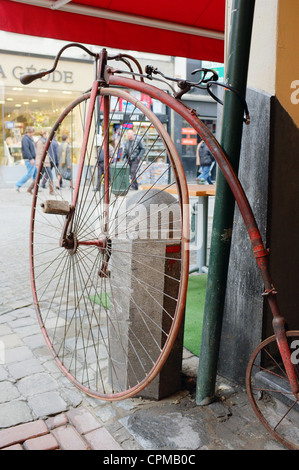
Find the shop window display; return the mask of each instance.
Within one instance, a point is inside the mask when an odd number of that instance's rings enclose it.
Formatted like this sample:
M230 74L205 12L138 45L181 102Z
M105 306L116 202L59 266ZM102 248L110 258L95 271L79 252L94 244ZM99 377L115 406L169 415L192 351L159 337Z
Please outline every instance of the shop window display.
M35 128L37 138L40 132L44 130L50 130L56 120L62 111L79 93L64 94L63 92L43 89L34 89L18 87L5 87L3 93L3 99L1 100L2 114L2 119L0 122L0 134L3 140L3 150L0 154L0 165L10 166L23 165L23 161L21 149L21 142L24 131L27 126L31 126ZM61 128L61 134L65 131ZM78 158L75 153L74 158ZM77 125L79 130L79 123Z

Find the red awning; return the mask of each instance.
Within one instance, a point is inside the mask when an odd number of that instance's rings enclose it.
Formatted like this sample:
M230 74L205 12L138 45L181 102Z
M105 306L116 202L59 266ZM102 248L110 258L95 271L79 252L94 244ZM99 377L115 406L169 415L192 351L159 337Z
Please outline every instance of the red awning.
M148 2L140 0L131 0L127 2L120 0L0 0L0 29L5 31L97 45L128 50L134 50L205 60L224 62L224 52L225 0L190 0L185 4L179 1L169 0L152 0Z

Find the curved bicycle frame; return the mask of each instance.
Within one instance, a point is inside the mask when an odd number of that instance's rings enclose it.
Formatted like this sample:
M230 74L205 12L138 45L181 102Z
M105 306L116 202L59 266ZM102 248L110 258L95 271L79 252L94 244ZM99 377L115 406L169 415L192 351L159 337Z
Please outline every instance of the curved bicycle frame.
M232 192L240 210L243 219L252 245L253 253L260 271L265 287L265 291L263 295L267 297L273 316L273 328L284 363L293 393L299 399L299 386L297 376L290 358L291 354L287 341L285 329L285 320L280 313L276 297L276 292L271 277L268 264L268 251L265 247L252 210L242 186L221 146L209 130L200 120L195 112L164 91L144 82L142 75L140 81L133 78L127 78L114 73L118 71L107 66L107 52L104 48L99 55L92 54L98 62L98 71L97 78L93 83L91 91L87 123L83 138L83 143L79 163L77 181L73 197L73 207L75 207L78 194L78 189L83 170L85 150L90 129L92 111L95 105L99 86L107 87L112 86L135 90L144 93L161 102L175 111L185 119L197 132L206 143L214 156ZM104 98L104 134L105 132L105 124L109 116L109 97ZM83 48L81 44L73 43L63 48L56 58L54 66L51 70L43 72L42 76L54 70L61 54L66 47L77 46ZM105 139L104 148L104 168L108 169L108 139ZM29 83L36 78L40 78L40 74L21 77L24 83ZM177 170L180 177L185 178L183 168L181 164ZM66 234L68 226L71 222L71 216L66 220L64 232Z
M273 285L268 263L268 251L265 247L253 213L252 209L241 184L220 144L206 126L200 121L195 112L167 93L149 84L133 79L115 75L112 72L108 67L105 77L109 85L131 89L147 94L153 98L158 100L175 111L185 119L198 133L203 140L204 140L214 156L234 196L240 210L243 219L252 245L253 253L260 271L265 287L265 291L263 295L267 297L273 316L273 328L282 356L289 380L291 388L295 396L299 399L299 386L297 376L290 358L291 355L285 332L285 320L280 313L276 297L276 291Z
M210 131L199 119L196 112L187 107L178 98L184 93L180 93L175 97L154 86L144 82L145 75L142 75L142 70L138 67L140 73L134 74L129 66L133 78L127 78L120 74L116 75L118 71L107 66L107 60L124 57L129 57L136 65L136 60L132 56L122 55L108 58L106 49L102 50L100 54L94 54L83 46L75 42L62 48L55 60L54 67L50 70L41 73L25 75L20 79L26 84L55 70L61 54L66 48L74 46L80 47L94 57L98 65L97 77L92 86L90 93L89 110L87 116L87 123L84 133L78 168L77 180L73 196L73 211L76 204L80 183L83 171L85 153L92 119L92 114L100 88L114 87L142 92L159 101L174 110L189 123L206 143L213 155L235 198L247 230L251 243L254 256L261 274L265 289L263 295L267 297L273 317L273 330L281 355L292 391L297 401L299 400L299 381L291 360L291 354L287 339L288 334L285 328L285 320L280 313L276 297L277 293L273 285L268 263L268 251L265 247L252 210L243 188L223 149ZM109 92L104 94L104 149L104 172L108 171L109 163L108 139L109 101ZM183 188L178 195L181 205L188 199L184 170L178 157L178 167L174 169L179 178L184 181ZM72 222L72 211L66 219L61 242L65 241L68 229ZM66 376L80 388L84 390L68 372L66 368L55 358ZM166 138L169 150L177 154L176 149L171 139ZM42 330L48 346L52 349L44 326L40 320ZM246 372L246 387L248 387L252 357ZM108 208L109 198L107 189L105 185L104 190L104 201ZM266 342L271 341L273 337L264 341L255 349L258 353ZM184 296L186 295L187 285L187 277L185 275L183 285ZM183 229L184 242L188 238L186 225ZM34 269L32 261L31 280L34 288ZM267 429L272 432L262 418L257 414ZM32 258L33 233L30 240ZM38 180L34 190L34 197L36 197ZM175 332L177 332L180 322L176 322ZM164 353L163 359L160 364L168 358ZM133 396L135 387L128 396ZM34 207L31 213L34 217ZM138 74L140 80L135 79ZM184 212L186 207L181 207ZM170 344L168 349L170 353ZM113 399L117 399L116 395Z

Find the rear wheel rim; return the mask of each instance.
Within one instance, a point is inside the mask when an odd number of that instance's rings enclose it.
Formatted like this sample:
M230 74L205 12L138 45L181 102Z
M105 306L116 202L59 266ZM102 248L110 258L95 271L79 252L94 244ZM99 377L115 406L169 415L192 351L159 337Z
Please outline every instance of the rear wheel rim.
M257 417L273 437L283 445L292 450L299 450L299 434L298 403L290 389L289 383L277 344L275 335L261 342L252 355L248 365L246 377L246 387L248 396L253 409ZM295 353L299 345L299 331L288 331L287 336L289 341L291 352ZM297 371L298 373L298 365L296 365Z

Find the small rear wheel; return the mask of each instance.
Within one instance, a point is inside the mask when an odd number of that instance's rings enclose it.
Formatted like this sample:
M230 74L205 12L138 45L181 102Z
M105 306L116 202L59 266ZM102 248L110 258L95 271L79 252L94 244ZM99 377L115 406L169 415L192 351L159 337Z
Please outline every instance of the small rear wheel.
M274 438L291 450L299 450L299 405L298 401L292 392L275 336L272 336L261 343L256 349L252 355L248 365L246 377L246 388L251 404L256 415L261 422ZM291 357L299 380L299 331L288 331L287 336L291 353Z

